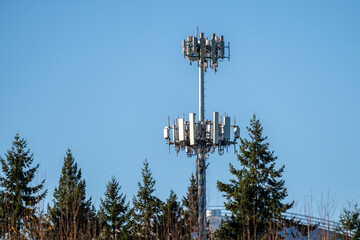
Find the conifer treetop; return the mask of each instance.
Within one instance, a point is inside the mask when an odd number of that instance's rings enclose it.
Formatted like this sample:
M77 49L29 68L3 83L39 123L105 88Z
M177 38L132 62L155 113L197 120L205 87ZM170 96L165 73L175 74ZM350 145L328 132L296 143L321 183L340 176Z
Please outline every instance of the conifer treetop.
M217 182L217 187L223 194L226 199L225 208L231 211L232 215L227 218L218 233L224 234L219 237L243 237L245 235L250 238L264 237L268 232L270 224L276 224L273 220L281 218L281 214L292 207L293 203L283 203L287 195L287 190L285 186L285 181L281 178L285 166L281 166L278 170L276 167L277 156L269 148L269 144L266 136L263 136L263 128L259 120L254 114L247 129L248 133L248 139L240 138L240 142L239 151L237 157L240 163L240 168L238 169L231 163L229 164L230 172L236 179L230 179L229 183ZM225 234L234 234L229 236Z

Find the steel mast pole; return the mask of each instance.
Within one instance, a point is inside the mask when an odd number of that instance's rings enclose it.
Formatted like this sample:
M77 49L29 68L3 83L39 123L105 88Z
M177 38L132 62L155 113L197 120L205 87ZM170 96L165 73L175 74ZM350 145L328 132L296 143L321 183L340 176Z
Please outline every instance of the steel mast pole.
M206 240L206 182L206 161L204 147L200 145L198 148L196 167L198 188L197 202L198 208L198 216L199 238L201 240ZM201 125L204 121L204 112L205 114L204 105L204 63L201 61L199 61L199 124Z
M206 160L204 154L200 148L199 151L197 159L197 173L198 191L197 195L198 207L198 217L199 235L199 239L202 240L206 240L206 187Z
M199 122L204 122L205 107L204 100L204 63L200 61L199 62Z

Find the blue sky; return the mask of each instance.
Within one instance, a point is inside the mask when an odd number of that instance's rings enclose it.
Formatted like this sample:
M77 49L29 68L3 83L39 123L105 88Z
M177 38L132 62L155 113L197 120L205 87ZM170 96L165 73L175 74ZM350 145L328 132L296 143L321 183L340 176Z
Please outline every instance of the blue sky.
M214 111L225 112L235 117L241 128L241 136L246 137L245 127L254 112L260 118L272 149L278 157L278 166L285 164L284 178L289 192L288 201L295 200L297 204L295 211L299 212L304 205L304 196L313 195L314 215L322 194L336 194L337 204L336 214L350 200L360 201L359 169L360 101L360 1L230 1L226 3L215 1L16 1L3 0L0 4L0 155L3 157L17 131L26 139L35 157L35 162L40 164L39 179L46 177L46 187L50 190L46 200L51 201L53 190L57 185L66 149L71 148L87 182L87 192L97 206L112 175L116 175L129 201L137 190L137 182L141 180L142 162L147 158L157 184L156 195L165 201L171 188L180 196L185 194L190 175L195 171L195 158L188 159L183 152L177 158L173 149L169 155L167 146L162 138L163 128L167 123L167 118L198 111L198 70L196 65L190 66L181 54L181 40L195 33L196 26L209 37L213 32L231 42L231 62L221 62L217 74L208 71L205 76L206 86L206 118ZM223 200L216 188L216 180L227 181L231 176L228 170L229 161L238 166L233 150L222 156L210 155L207 175L208 205L221 205Z

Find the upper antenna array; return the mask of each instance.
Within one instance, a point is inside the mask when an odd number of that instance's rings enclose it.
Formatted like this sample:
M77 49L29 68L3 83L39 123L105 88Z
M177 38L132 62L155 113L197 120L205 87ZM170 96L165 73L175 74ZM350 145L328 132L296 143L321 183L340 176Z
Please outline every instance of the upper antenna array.
M218 65L218 61L226 58L230 60L230 43L225 47L224 36L217 37L213 32L211 39L204 38L204 33L200 33L200 37L198 40L197 36L188 36L187 39L182 41L182 53L186 58L190 60L190 65L194 61L198 61L199 63L203 63L206 72L208 66L216 72Z

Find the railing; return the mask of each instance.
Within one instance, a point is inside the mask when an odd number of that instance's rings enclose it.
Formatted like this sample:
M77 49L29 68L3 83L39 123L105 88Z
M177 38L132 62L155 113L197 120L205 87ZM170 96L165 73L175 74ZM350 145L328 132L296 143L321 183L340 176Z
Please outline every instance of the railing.
M293 219L303 225L318 225L318 228L331 231L334 231L337 225L337 222L334 221L329 219L311 216L297 213L289 212L287 212L282 215L287 219Z
M292 220L292 219L302 225L317 225L318 228L325 230L334 231L335 227L337 226L337 222L328 219L317 217L302 214L290 212L287 212L283 214L284 219ZM207 209L206 216L209 217L217 217L223 219L224 219L226 215L231 215L231 213L228 209L227 211L224 206L208 206Z

